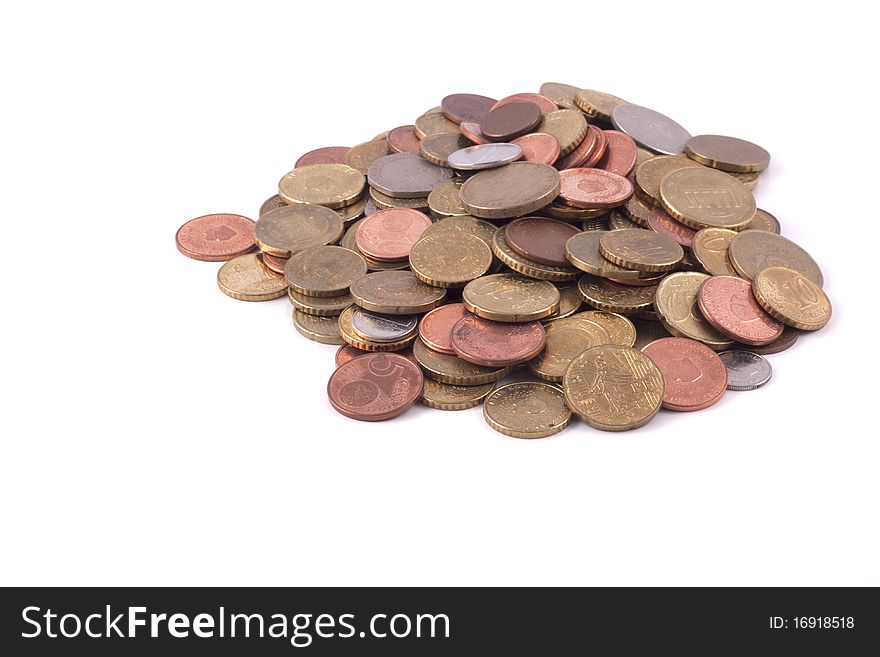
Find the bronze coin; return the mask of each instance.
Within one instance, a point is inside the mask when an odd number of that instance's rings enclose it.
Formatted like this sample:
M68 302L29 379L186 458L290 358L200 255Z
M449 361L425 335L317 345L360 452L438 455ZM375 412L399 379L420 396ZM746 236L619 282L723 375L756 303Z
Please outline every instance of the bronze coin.
M703 166L680 154L671 156L657 156L650 159L637 166L634 178L637 192L640 197L650 205L661 206L660 184L665 175L673 171L683 168L699 168Z
M442 304L446 296L446 290L430 286L418 280L412 272L391 270L370 273L355 280L350 287L350 291L357 305L368 310L381 313L403 315L424 313Z
M783 331L783 324L772 317L763 310L752 293L752 286L750 282L734 276L714 276L707 279L701 284L698 294L698 305L703 317L718 331L738 342L760 346L772 343L780 337Z
M344 164L354 169L363 175L366 175L370 165L377 159L389 154L389 149L387 141L383 140L377 141L374 140L356 145L350 149L344 158Z
M748 351L760 355L768 355L782 352L794 345L799 336L800 332L793 327L785 326L782 335L775 341L766 345L760 346L734 344L731 349Z
M473 145L463 134L445 133L428 136L419 143L419 153L424 159L437 166L442 167L449 167L448 158L450 154Z
M263 252L262 257L263 262L267 268L277 273L284 274L285 268L289 258L286 258L274 256Z
M579 233L568 240L565 247L567 260L580 270L596 276L613 279L620 283L623 279L637 279L644 275L642 272L625 268L615 264L601 255L600 246L600 241L607 231L593 231Z
M492 110L507 104L519 102L530 102L536 104L540 109L542 114L546 114L559 109L554 101L547 97L539 94L531 93L518 93L505 97L498 101L493 105Z
M405 357L391 353L372 353L343 363L333 374L328 383L328 396L333 407L340 413L356 420L373 421L385 420L398 416L415 403L422 395L424 381L421 369Z
M347 294L352 281L367 273L367 264L359 254L340 246L320 246L301 251L287 260L284 272L288 285L293 291L307 296L328 297Z
M462 205L459 192L464 181L459 178L454 178L434 188L427 198L428 206L431 213L435 218L440 219L455 216L467 216L469 211Z
M668 272L652 275L645 274L641 272L646 278L636 278L622 279L614 277L607 277L609 280L622 285L634 286L638 287L642 286L657 285L666 276Z
M654 232L670 238L674 240L683 247L692 247L697 231L692 228L677 221L660 208L656 208L648 215L647 219L648 227Z
M370 165L367 175L369 185L383 194L396 198L426 198L433 189L454 176L452 170L434 165L414 153L396 153L379 158Z
M751 230L760 230L777 234L780 234L781 227L777 218L770 213L762 209L758 208L751 222L748 227Z
M505 166L482 171L470 177L463 185L460 194L462 203L472 215L482 218L508 218L526 215L547 205L560 193L560 174L551 166L528 162L515 162Z
M576 280L579 274L577 270L569 264L562 266L549 265L532 260L513 250L507 242L505 235L505 225L497 229L493 238L492 251L501 262L512 270L531 278L556 282L567 282Z
M627 314L652 309L658 285L636 286L624 285L599 277L588 274L584 274L578 281L578 290L583 300L588 304L599 310Z
M587 168L595 167L604 155L607 145L606 131L600 129L595 126L589 126L595 131L597 142L593 150L580 167L581 166Z
M401 208L393 208L379 211L369 216L359 226L356 233L356 244L363 254L380 261L394 261L406 259L414 245L432 222L425 214L417 210Z
M598 91L589 89L582 89L576 96L575 101L578 107L586 114L591 117L607 122L611 122L611 115L615 107L626 102L622 99L613 95Z
M330 297L319 297L303 295L288 288L288 297L293 307L298 310L306 314L310 314L320 316L337 316L354 303L353 297L349 294Z
M600 169L577 168L564 170L560 172L561 187L559 195L566 204L576 207L587 209L598 209L613 208L623 204L633 196L633 184L627 179L616 174Z
M183 255L196 260L217 262L227 261L255 250L254 235L255 222L247 217L235 214L211 214L195 218L182 225L176 233L175 240L177 248Z
M295 163L294 168L316 164L344 164L344 157L350 149L349 147L325 147L316 149L303 154Z
M641 349L657 366L662 373L665 385L662 401L662 407L675 411L693 411L705 409L717 402L727 389L727 369L716 352L699 342L687 338L667 337L656 340Z
M419 324L419 337L429 348L444 354L455 354L452 344L452 332L455 325L463 318L470 315L463 303L451 303L439 307L424 315Z
M584 116L579 110L562 109L544 115L536 131L550 134L556 138L559 143L561 155L566 155L572 151L582 142L588 131L588 125Z
M254 240L263 252L280 257L286 257L308 248L336 243L342 236L344 229L342 220L336 212L324 206L301 203L270 210L258 220L254 227Z
M581 89L564 83L550 82L546 82L541 85L539 91L540 94L549 98L560 107L570 109L577 109L576 98Z
M684 149L687 156L703 165L726 171L744 173L761 171L767 168L770 162L770 154L760 146L738 138L716 135L699 135L690 138L686 143Z
M693 254L701 268L706 272L712 275L728 275L737 276L738 272L733 266L728 255L728 251L731 240L738 234L734 231L721 228L704 228L696 233L691 247Z
M418 338L413 344L413 356L420 366L429 377L442 383L457 385L480 385L500 380L512 371L512 366L497 368L475 365L464 360L453 354L443 354L428 347Z
M480 131L484 136L492 141L509 141L534 129L542 121L542 113L538 105L531 102L513 102L493 109L487 113L480 123Z
M595 165L598 168L606 170L627 178L635 168L638 156L638 149L633 139L624 133L616 130L603 130L606 141L606 147L603 155Z
M551 165L555 163L559 156L560 149L556 138L551 135L543 133L532 133L521 136L510 143L518 145L523 149L523 160L527 162L533 162Z
M386 139L390 150L395 153L400 153L405 152L418 154L420 140L416 134L414 125L405 125L393 129L388 134Z
M764 269L775 266L787 267L800 273L821 287L824 281L822 272L815 260L800 246L780 235L758 230L746 230L739 233L731 239L728 251L728 255L735 270L744 278L752 280Z
M372 352L362 350L345 343L344 345L340 346L335 355L335 364L337 368L355 358L372 353Z
M481 95L462 93L448 95L442 99L440 106L443 114L450 120L456 123L467 121L480 123L497 101Z
M277 194L275 194L264 201L259 210L258 217L260 217L267 212L277 208L286 206L288 204Z
M421 139L431 135L445 132L458 133L458 125L444 116L438 107L425 113L416 119L414 123L414 130L417 137Z
M459 126L459 132L475 145L480 145L489 143L489 141L480 131L479 123L471 122L462 122Z
M505 238L511 249L528 259L541 263L561 267L568 267L570 264L565 255L565 248L567 240L581 232L576 227L564 222L552 219L540 217L523 217L510 222L505 229Z
M588 160L592 160L597 149L601 143L604 149L605 140L603 131L595 126L590 125L584 138L576 148L566 155L559 158L555 163L556 168L560 170L580 167L584 165Z
M422 237L424 238L435 233L447 231L472 235L482 240L491 250L496 229L494 225L486 221L475 218L469 215L462 216L453 216L447 217L435 223L423 233Z
M673 239L653 232L639 229L609 231L600 238L600 252L602 256L620 266L629 269L646 272L664 272L673 270L683 257L683 248Z
M406 208L410 209L423 210L428 208L427 197L401 198L397 198L389 196L380 192L374 188L370 188L369 195L375 207L380 210L395 208Z
M502 367L524 363L538 355L544 348L546 337L543 325L538 321L519 323L507 323L494 321L469 314L455 325L452 332L452 345L455 352L462 359L475 364L490 367Z

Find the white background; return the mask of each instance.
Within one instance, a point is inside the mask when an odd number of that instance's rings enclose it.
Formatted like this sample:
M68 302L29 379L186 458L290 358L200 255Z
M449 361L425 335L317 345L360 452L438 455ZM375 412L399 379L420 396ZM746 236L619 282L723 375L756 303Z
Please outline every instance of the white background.
M228 585L459 584L879 585L876 312L877 161L874 22L855 1L805 6L766 2L597 4L558 1L550 3L327 2L249 3L20 3L4 10L0 33L2 83L3 357L0 582L10 584ZM395 421L373 424L350 421L333 412L324 393L336 349L307 341L294 331L287 299L255 305L231 300L216 290L216 264L188 260L174 249L174 232L184 220L213 211L252 215L301 153L325 145L353 145L413 119L452 92L475 92L499 98L552 80L603 90L669 114L693 132L739 135L767 147L774 159L755 192L760 206L779 217L785 234L809 250L824 270L835 315L829 328L772 357L773 383L756 392L730 393L713 409L691 414L660 413L644 430L605 434L578 422L554 438L532 442L507 438L486 427L479 409L454 414L417 407Z

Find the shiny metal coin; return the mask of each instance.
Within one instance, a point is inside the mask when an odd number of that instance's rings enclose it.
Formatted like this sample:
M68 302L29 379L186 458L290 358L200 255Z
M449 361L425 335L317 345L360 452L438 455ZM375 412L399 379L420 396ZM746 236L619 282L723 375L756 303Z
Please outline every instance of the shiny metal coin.
M612 122L615 128L627 134L639 145L658 153L673 155L679 154L684 152L685 145L692 136L681 125L666 116L648 108L631 104L623 104L615 106L612 113Z
M763 357L750 351L736 350L721 352L719 355L727 370L728 376L727 390L744 391L756 389L766 384L772 378L772 369L770 363Z
M489 143L464 148L451 153L447 159L448 166L458 170L478 170L498 167L520 159L523 155L523 150L518 144L504 143Z

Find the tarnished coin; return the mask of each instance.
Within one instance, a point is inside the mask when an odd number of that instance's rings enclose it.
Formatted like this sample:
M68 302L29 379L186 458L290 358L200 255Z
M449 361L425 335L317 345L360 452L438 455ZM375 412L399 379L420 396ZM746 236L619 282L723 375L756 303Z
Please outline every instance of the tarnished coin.
M613 95L589 89L581 89L575 97L575 102L580 109L589 116L597 118L603 121L610 122L612 113L615 107L626 102L622 99Z
M422 235L423 238L439 233L448 231L457 234L468 234L473 235L481 240L491 249L495 233L497 229L494 225L486 221L478 219L469 215L453 216L447 217L433 224Z
M534 439L547 437L560 432L570 423L572 414L566 404L562 393L557 386L536 382L520 382L505 385L498 388L485 399L483 406L484 417L489 426L501 433L516 438Z
M343 221L335 211L322 206L302 203L290 205L272 210L263 215L256 223L254 229L254 239L259 248L265 252L280 257L287 257L306 249L336 243L341 238L344 228Z
M646 355L632 348L613 345L601 345L587 349L573 359L565 373L563 381L563 390L565 401L570 409L594 428L609 431L620 431L638 428L647 423L660 409L665 390L662 374L652 360Z
M661 206L660 185L662 180L667 174L682 168L701 168L701 165L682 155L656 156L637 166L634 178L637 194L645 201L657 206Z
M732 264L740 276L753 281L761 270L771 267L787 267L796 271L820 286L824 283L822 272L811 256L797 244L780 235L758 230L747 230L736 235L731 241L728 253Z
M489 140L481 133L478 123L470 122L462 122L458 127L461 134L474 144L480 145L489 143Z
M376 212L365 219L358 227L355 238L359 250L368 257L383 261L395 261L407 259L412 248L432 222L425 214L417 210L400 208L393 208Z
M345 164L315 164L293 169L279 180L279 196L289 204L311 204L334 208L339 208L356 202L363 193L366 180L363 174Z
M530 133L513 140L511 143L518 146L522 149L522 159L527 162L531 162L552 165L557 161L560 151L559 145L556 139L551 135L544 133Z
M450 154L448 158L448 166L458 170L477 170L495 168L505 165L520 159L523 155L523 150L520 146L510 143L489 143L481 145L467 146Z
M556 103L548 97L539 94L531 93L517 93L501 99L493 105L492 110L511 103L528 102L533 103L538 106L542 114L546 114L559 109Z
M366 175L370 165L377 159L389 154L389 149L388 144L385 140L362 143L352 147L344 157L344 164L356 170L363 175Z
M430 192L427 198L428 207L432 215L439 219L455 216L465 216L469 214L468 211L461 202L460 195L460 190L464 180L459 178L454 178L443 183Z
M414 131L417 138L423 139L429 136L442 133L458 133L459 129L458 125L439 112L429 111L416 119L414 123ZM417 151L407 151L401 152L408 152L417 153Z
M417 314L429 311L441 304L446 296L446 290L430 286L418 280L411 271L382 271L367 274L354 281L349 289L358 306L376 312L399 315Z
M662 403L662 407L675 411L694 411L704 409L716 403L727 389L727 369L717 354L706 346L696 341L684 338L668 337L654 341L640 350L656 364L663 376L665 387Z
M581 111L570 109L561 109L543 116L535 131L549 134L556 138L560 148L560 154L564 156L573 151L581 142L587 134L587 123Z
M754 346L734 344L734 348L749 351L761 355L768 355L782 352L793 346L796 342L799 336L799 331L789 326L785 326L782 335L775 341L767 345L761 346Z
M195 218L182 225L178 230L175 237L176 246L182 254L190 258L203 261L226 261L254 250L254 221L244 216L233 214L212 214Z
M453 327L451 342L456 355L469 362L490 367L503 367L527 362L541 352L545 343L545 330L540 322L505 323L482 318L469 313Z
M370 198L377 210L382 210L394 208L403 208L415 210L424 210L428 208L428 204L427 197L401 198L397 198L386 195L371 187L369 193Z
M588 274L584 274L578 281L578 289L584 301L600 310L629 314L652 309L657 285L635 286L624 285L599 277Z
M485 274L492 264L492 252L482 240L473 235L448 230L436 232L422 238L414 244L409 255L410 268L417 278L430 285L443 288L462 287L469 282Z
M444 115L453 122L458 123L465 121L481 122L497 101L482 95L463 93L458 93L445 96L441 102L441 109Z
M531 131L541 122L543 115L539 106L531 102L511 102L492 108L480 122L480 133L491 141L506 142Z
M439 307L424 315L419 324L419 335L422 341L430 348L441 353L454 355L455 351L452 346L452 330L459 321L470 314L462 303L451 303Z
M622 132L614 130L605 130L604 134L606 138L606 147L603 155L595 165L598 168L606 170L627 178L634 170L637 162L638 150L636 145L632 138Z
M526 258L539 263L568 268L570 265L565 256L565 246L568 239L581 233L578 229L570 224L552 219L541 217L524 217L511 221L505 228L505 239L510 248Z
M357 420L374 421L386 420L398 416L421 398L424 384L422 371L408 359L396 354L376 353L354 359L340 366L330 378L327 388L330 402L337 411L346 416Z
M623 204L633 196L633 185L628 179L614 173L600 169L590 168L576 168L563 170L559 173L561 184L559 195L564 202L575 207L590 209L607 209L616 207Z
M562 157L558 158L554 165L559 170L581 167L586 166L591 166L598 162L602 155L607 144L604 131L595 126L588 125L587 133L582 141L569 153Z
M340 335L337 317L333 316L322 316L307 314L302 312L294 307L293 312L293 321L295 329L306 338L319 343L335 345L340 345L345 342Z
M353 297L349 294L330 297L319 297L303 295L292 290L288 289L288 296L290 301L294 308L307 314L322 316L337 316L354 303Z
M436 166L416 154L408 153L398 153L379 158L370 166L367 176L370 186L382 193L395 198L426 198L432 190L452 177L453 173L451 169Z
M758 172L768 168L770 161L770 154L760 146L738 138L716 135L699 135L690 138L686 143L684 149L687 156L703 165L717 169L734 172Z
M686 142L692 137L682 126L668 117L656 111L640 106L632 104L620 104L614 107L611 116L611 121L615 128L629 135L640 146L659 153L673 155L683 153Z
M403 341L416 335L418 328L419 317L415 315L391 315L376 313L354 306L351 315L352 329L355 335L366 341L387 343Z
M664 272L675 268L683 257L684 253L681 247L675 240L653 232L639 229L609 231L601 236L599 246L601 255L612 262L627 269L645 272Z
M414 125L404 125L393 129L388 134L386 140L390 151L396 153L408 152L417 154L419 151L419 145L420 139L416 134Z
M554 382L562 382L564 373L573 358L588 348L599 345L608 344L632 347L636 338L636 329L627 318L617 314L597 311L588 311L575 314L568 317L552 321L546 325L546 344L543 351L529 362L530 369L539 378Z
M667 174L661 182L660 191L662 206L671 216L685 224L697 229L708 227L726 228L739 231L748 227L756 212L756 204L753 194L734 178L721 171L702 167L678 169Z
M343 295L347 293L352 281L367 273L367 264L361 256L351 250L338 246L321 246L304 250L292 256L285 265L284 272L288 286L297 293L307 296L327 297Z
M469 311L481 317L504 322L525 322L538 320L551 315L558 310L560 295L556 287L552 283L515 274L502 273L484 276L468 283L463 290L463 302Z
M437 166L444 167L449 167L456 165L447 161L450 155L470 146L472 144L463 134L445 133L428 136L419 143L419 154L427 161Z
M801 273L790 268L774 266L763 269L756 276L752 284L754 295L761 307L778 320L792 327L803 330L817 330L823 328L831 318L832 310L831 303L821 287Z
M424 344L420 338L413 343L413 356L424 371L429 377L442 383L457 385L480 385L497 381L511 372L512 366L497 368L482 366L467 362L455 355L444 354L431 349Z
M745 391L757 389L768 383L772 376L772 369L770 363L761 356L750 351L732 350L723 352L719 355L727 370L728 376L728 382L727 389L735 391Z
M717 351L729 348L734 341L721 333L705 320L699 308L698 301L699 288L710 276L697 272L677 272L667 276L658 284L654 304L664 326L674 336L687 338L699 341Z
M760 230L777 234L780 234L780 224L777 218L770 213L760 208L758 208L752 221L749 225L749 230Z
M262 217L262 215L269 211L277 208L286 206L288 204L277 194L275 194L264 201L259 210L258 217Z
M323 147L308 152L302 155L294 164L294 168L298 168L315 164L343 164L345 156L350 149L346 147L333 146L335 147Z
M560 107L571 109L578 109L576 102L577 95L580 91L580 88L568 84L553 82L546 82L541 85L539 91L540 94L549 98Z
M499 227L495 233L492 245L492 251L497 258L515 272L539 280L559 282L575 281L579 274L577 270L566 262L565 266L560 267L539 262L529 259L512 249L506 240L504 227Z
M647 221L649 229L658 234L672 239L683 247L692 247L697 231L677 221L670 216L663 210L659 208L655 208L648 216Z
M416 338L416 330L410 330L408 334L396 339L386 340L377 340L371 339L364 334L389 335L400 327L394 326L394 318L401 317L405 318L413 317L413 324L416 316L399 316L376 314L369 316L365 315L361 317L362 334L354 329L354 316L361 311L368 313L354 304L344 310L338 317L338 328L341 338L348 344L363 351L374 352L394 352L402 350L410 346ZM381 318L389 318L389 322L383 322Z
M728 229L718 228L705 228L700 230L695 234L692 246L692 252L701 267L710 274L717 276L725 275L737 276L738 272L734 268L728 256L728 251L731 240L739 233Z
M614 278L623 280L640 278L643 274L638 271L624 268L603 257L600 251L600 240L607 231L581 232L566 242L566 259L582 271L605 278Z
M707 279L702 283L698 293L698 304L703 317L715 328L725 335L743 344L759 346L769 344L782 336L783 324L772 317L761 308L752 293L752 286L750 282L741 278L732 276L714 276Z
M460 194L462 202L472 215L482 218L508 218L527 215L545 206L559 195L560 185L559 172L547 165L525 162L515 162L503 167L479 172L471 177L463 184Z
M496 383L491 383L475 386L465 386L440 383L429 378L425 380L422 401L425 406L435 409L453 411L469 409L480 405L483 401L495 388Z
M223 293L235 299L246 301L264 301L273 299L283 296L287 290L287 286L284 280L269 270L264 264L259 254L251 253L239 256L225 263L219 270L217 276L218 285Z

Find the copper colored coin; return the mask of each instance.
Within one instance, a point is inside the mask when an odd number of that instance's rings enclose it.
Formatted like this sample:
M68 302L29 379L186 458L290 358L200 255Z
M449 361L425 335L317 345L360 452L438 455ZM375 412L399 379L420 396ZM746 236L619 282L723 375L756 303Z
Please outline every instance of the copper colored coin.
M692 247L697 231L675 220L663 210L658 208L653 210L647 217L648 228L657 233L671 238L684 247Z
M303 154L295 163L294 168L316 164L344 164L344 158L350 149L349 147L325 147L316 149Z
M415 132L415 127L412 125L405 125L393 129L388 134L386 139L390 150L395 153L400 153L404 152L415 153L419 153L419 139Z
M254 236L254 221L246 217L235 214L212 214L198 217L187 222L178 229L175 239L177 248L183 255L196 260L217 262L230 260L240 255L244 255L255 249Z
M596 209L613 208L623 204L633 196L633 185L629 180L621 176L601 169L577 168L560 171L561 188L559 194L565 204L586 209Z
M600 129L595 126L589 126L595 132L597 141L596 145L590 155L580 166L587 168L595 167L604 155L607 148L608 142L606 134L606 131Z
M786 350L795 344L801 332L793 327L785 326L782 334L778 339L771 343L762 346L734 344L732 349L745 350L760 355L768 355L778 353Z
M383 194L396 198L426 198L433 189L453 177L452 169L435 166L415 153L396 153L376 159L370 166L367 175L368 184Z
M511 143L518 145L523 149L523 161L553 165L557 160L559 156L560 150L558 142L554 136L544 133L531 133L522 136L512 141Z
M762 309L754 297L751 283L744 279L732 276L714 276L705 280L699 288L698 299L699 308L703 316L712 326L725 335L744 344L761 346L772 343L783 334L783 323L773 318Z
M556 168L560 170L564 169L575 168L583 166L585 162L592 159L595 151L599 145L600 141L600 135L603 135L603 131L594 126L590 125L586 135L579 145L572 151L566 155L559 158L555 163ZM602 138L604 145L604 135Z
M490 367L502 367L523 363L535 357L543 350L546 340L546 335L543 325L538 321L519 323L497 322L469 314L456 324L452 332L452 345L455 352L462 359L475 364Z
M659 284L659 283L669 272L663 272L661 273L643 278L637 278L623 279L612 277L606 277L611 281L624 285L638 287L642 287Z
M264 201L259 210L258 217L259 217L271 210L288 205L277 193Z
M594 165L598 168L612 172L627 178L635 168L638 157L638 148L633 139L624 133L616 130L605 130L606 146L605 151L600 160Z
M460 123L464 121L481 122L497 101L484 96L473 94L460 93L447 96L441 100L441 111L447 118L456 123Z
M699 342L687 338L667 337L656 340L641 349L657 366L661 371L665 385L662 406L673 411L694 411L707 408L719 400L727 388L727 370L716 352Z
M365 351L348 344L340 346L335 355L335 364L337 368L355 358L376 352ZM410 360L415 364L418 365L413 356L410 347L401 351L393 352Z
M566 267L571 266L565 255L566 241L582 231L568 223L543 217L524 217L511 221L505 228L505 239L510 248L529 260L558 267Z
M505 97L498 101L493 105L492 110L507 104L519 102L530 102L536 104L540 109L542 114L546 114L557 110L559 108L554 101L542 95L533 93L518 93Z
M353 419L367 421L380 421L398 416L415 403L422 395L424 381L421 369L403 356L391 353L372 353L343 364L331 376L327 388L330 402L337 411Z
M277 273L284 274L285 268L289 258L274 256L267 253L263 253L263 263L271 270Z
M426 345L435 351L446 354L455 354L452 344L452 331L455 325L463 318L470 315L463 303L451 303L432 310L421 319L419 326L419 336Z
M358 228L355 239L358 249L366 255L379 261L395 261L407 258L413 246L432 222L425 214L417 210L402 208L393 208L376 212L365 219Z
M535 104L531 102L513 102L493 109L480 121L480 132L487 138L493 141L508 141L524 134L535 128L542 119L541 109Z
M459 125L459 129L462 135L463 135L475 145L480 145L488 143L490 141L480 132L480 124L475 122L463 122Z

